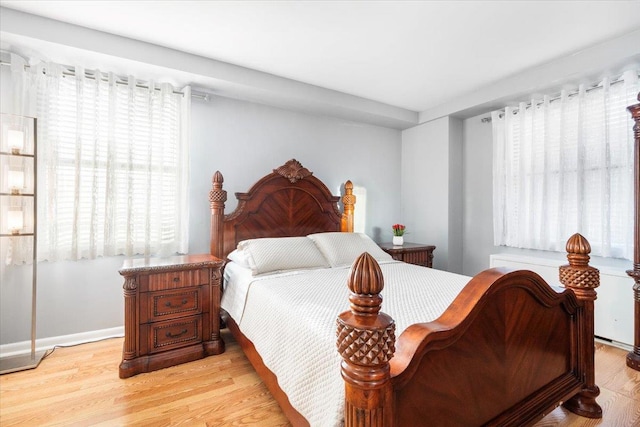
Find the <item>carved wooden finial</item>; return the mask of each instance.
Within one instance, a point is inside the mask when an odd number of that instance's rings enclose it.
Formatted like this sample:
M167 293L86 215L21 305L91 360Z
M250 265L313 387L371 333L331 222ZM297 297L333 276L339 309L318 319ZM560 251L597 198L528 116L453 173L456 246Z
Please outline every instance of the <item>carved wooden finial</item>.
M369 253L365 252L356 259L351 268L347 284L351 292L349 299L351 311L342 313L338 318L338 348L343 357L356 364L367 365L376 365L388 361L392 356L395 350L395 322L387 315L380 312L382 298L379 294L385 286L382 271L376 260Z
M349 180L346 181L344 186L345 188L345 193L342 199L345 211L349 210L349 211L353 212L356 201L356 197L353 193L353 183Z
M296 183L297 181L305 178L314 174L306 168L302 166L302 164L295 159L291 159L281 166L273 170L273 172L277 173L287 179L292 183Z
M212 188L209 193L210 207L211 211L210 234L210 253L217 257L222 258L224 254L224 226L223 228L225 203L227 199L227 194L226 190L223 190L223 176L220 171L216 171L213 176L212 181Z
M351 268L349 278L347 284L351 292L359 294L376 294L381 292L384 286L384 280L381 269L374 257L367 252L364 252L355 260Z
M343 208L343 213L341 219L341 231L346 232L354 232L354 206L356 202L356 197L353 193L353 183L349 180L344 183L345 193L342 198Z
M338 317L338 351L346 361L351 364L374 367L379 367L389 361L395 351L395 321L385 313L380 313L380 307L382 300L380 293L384 287L384 281L380 267L375 259L369 253L365 252L354 261L347 282L350 292L351 311L346 311Z
M568 254L567 257L570 265L575 266L584 266L588 264L590 258L588 254L592 251L589 242L581 234L577 233L568 239L566 246L566 250Z
M351 311L342 312L337 319L337 347L342 359L342 375L345 381L345 427L353 427L361 425L361 420L370 420L371 427L382 427L391 423L391 413L392 401L388 398L391 394L389 361L395 352L395 323L391 317L380 311L382 299L379 293L384 287L382 272L376 260L369 254L365 252L356 259L351 269L348 284L350 291Z
M599 286L599 270L588 265L591 248L589 242L581 234L575 233L568 241L566 247L569 264L561 266L559 270L560 278L561 283L566 287L572 288L575 290L592 290ZM576 292L579 298L583 296L581 292ZM595 290L593 297L595 300Z
M211 204L211 208L214 209L214 203L223 203L222 208L224 208L224 203L227 199L227 191L222 189L224 180L222 175L220 171L216 171L213 176L212 181L212 189L209 193L209 199Z
M216 183L219 183L221 186L224 181L224 180L223 176L219 170L215 172L212 178L212 182L215 186Z
M351 292L349 299L351 310L355 315L374 315L378 313L382 302L382 298L379 294L382 290L384 286L384 280L381 269L377 262L369 253L365 252L358 257L354 262L351 268L348 280L347 285Z

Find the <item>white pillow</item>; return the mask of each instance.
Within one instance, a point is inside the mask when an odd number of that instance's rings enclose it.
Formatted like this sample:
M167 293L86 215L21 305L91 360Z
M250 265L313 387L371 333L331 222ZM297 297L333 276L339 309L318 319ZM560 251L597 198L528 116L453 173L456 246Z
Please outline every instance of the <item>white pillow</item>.
M265 238L247 240L239 242L237 249L247 254L250 267L254 275L279 271L303 269L322 268L328 268L329 264L312 240L303 236L301 237Z
M332 267L351 266L356 258L364 252L368 252L371 255L379 262L392 261L392 257L381 249L372 239L365 234L361 233L335 232L329 232L309 235L308 237L313 240L329 263Z
M245 251L236 249L227 255L228 259L245 268L251 268L250 255Z

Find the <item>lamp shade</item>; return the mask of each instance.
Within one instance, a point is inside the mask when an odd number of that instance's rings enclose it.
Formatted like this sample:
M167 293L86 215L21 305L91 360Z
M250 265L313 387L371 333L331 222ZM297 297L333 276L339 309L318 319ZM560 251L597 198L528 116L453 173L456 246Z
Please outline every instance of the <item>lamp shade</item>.
M22 169L14 168L10 168L8 172L7 180L8 186L12 193L19 193L25 186L25 174Z
M12 153L20 153L24 148L24 132L17 130L13 130L9 129L7 134L8 142L8 146Z
M19 234L22 229L23 229L24 225L24 214L22 208L9 208L7 218L7 227L12 234Z

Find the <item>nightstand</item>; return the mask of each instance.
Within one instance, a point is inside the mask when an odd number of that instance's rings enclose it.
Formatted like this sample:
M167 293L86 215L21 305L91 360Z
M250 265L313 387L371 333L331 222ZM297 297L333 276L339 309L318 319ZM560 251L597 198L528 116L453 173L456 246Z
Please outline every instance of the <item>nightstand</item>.
M195 360L224 352L224 343L220 335L221 270L223 261L209 254L177 256L164 258L146 258L126 260L119 272L125 279L124 294L125 336L122 361L119 368L119 377L123 378Z
M409 263L426 267L432 267L433 255L433 251L435 250L435 246L431 245L426 245L406 242L400 246L394 246L391 242L378 244L382 249L393 257L393 259Z

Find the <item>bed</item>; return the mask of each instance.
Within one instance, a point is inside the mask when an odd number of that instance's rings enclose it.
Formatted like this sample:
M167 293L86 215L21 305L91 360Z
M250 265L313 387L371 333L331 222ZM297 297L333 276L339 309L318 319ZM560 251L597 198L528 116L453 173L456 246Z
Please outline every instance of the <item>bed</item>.
M262 178L245 193L235 193L239 203L232 213L224 214L226 198L221 172L215 172L211 193L211 255L232 260L225 267L226 286L223 295L224 321L293 425L398 426L438 425L443 426L505 425L520 426L533 424L560 404L583 417L600 418L603 412L596 399L599 393L594 377L593 306L599 281L598 271L588 265L590 246L578 233L567 242L569 264L561 267L560 278L565 287L551 287L533 272L490 269L470 278L390 260L372 246L372 240L353 232L353 211L356 202L350 181L345 183L343 198L333 196L324 183L293 158ZM322 253L328 266L311 253L310 241ZM348 250L332 254L332 241ZM292 382L307 395L299 399ZM281 245L282 241L293 244L287 253ZM429 291L446 294L442 298L429 295ZM322 390L307 391L319 384ZM242 294L239 302L232 296ZM292 298L288 306L282 300Z

